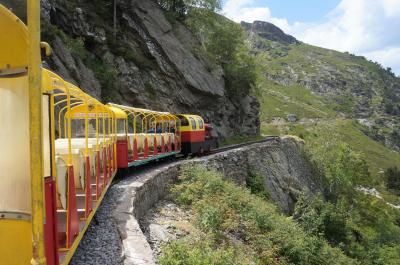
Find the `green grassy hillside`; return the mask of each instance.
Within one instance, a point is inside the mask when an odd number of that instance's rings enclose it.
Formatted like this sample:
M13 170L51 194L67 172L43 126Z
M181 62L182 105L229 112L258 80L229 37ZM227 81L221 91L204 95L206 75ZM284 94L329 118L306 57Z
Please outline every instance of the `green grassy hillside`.
M299 136L309 143L318 141L320 131L327 130L338 140L349 145L354 150L364 155L374 182L370 185L377 188L388 200L396 202L400 199L386 191L384 184L383 172L389 168L400 166L400 153L393 150L399 150L400 115L396 112L400 102L400 78L395 77L389 69L383 69L379 64L367 60L363 57L321 48L299 42L291 43L274 39L274 41L264 38L263 32L269 32L274 26L265 25L263 29L259 24L257 29L248 29L248 36L259 67L258 95L261 105L261 132L266 135L278 135L291 134ZM298 119L293 122L288 118L294 116Z
M361 119L368 126L361 131L393 150L400 151L400 79L393 74L390 69L383 69L382 66L363 57L317 47L299 42L289 43L264 38L264 32L270 32L274 25L258 25L256 29L248 29L248 38L259 65L260 79L259 77L260 100L262 104L261 115L264 126L264 130L271 129L265 126L278 118L287 118L287 114L294 114L300 119L330 119L334 118Z

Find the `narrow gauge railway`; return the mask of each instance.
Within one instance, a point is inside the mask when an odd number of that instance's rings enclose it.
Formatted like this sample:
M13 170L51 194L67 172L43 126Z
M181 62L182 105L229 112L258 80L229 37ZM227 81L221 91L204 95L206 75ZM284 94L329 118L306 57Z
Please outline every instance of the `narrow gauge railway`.
M219 144L211 125L205 123L201 117L196 115L174 114L113 104L104 104L54 73L43 68L41 64L41 49L49 57L52 51L48 44L40 41L40 0L28 0L28 27L9 10L0 4L0 176L2 181L0 188L0 264L8 265L35 264L68 264L118 170L123 170L180 154L184 155L210 152Z
M280 139L280 137L278 136L268 136L264 138L259 140L251 141L235 144L230 145L217 148L216 149L212 149L208 154L215 154L228 151L231 150L236 149L247 146L260 143L264 143Z

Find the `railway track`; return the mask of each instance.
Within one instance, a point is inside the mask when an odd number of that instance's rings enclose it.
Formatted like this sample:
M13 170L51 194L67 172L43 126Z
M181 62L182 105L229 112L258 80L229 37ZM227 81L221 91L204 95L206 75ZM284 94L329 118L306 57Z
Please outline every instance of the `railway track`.
M221 148L211 150L211 152L203 154L202 156L204 157L210 155L216 154L232 150L239 148L261 143L269 142L274 140L279 139L279 136L268 136L263 139L259 140L246 142L220 147ZM148 170L152 168L153 167L157 167L159 161L155 161L156 163L147 164L147 165L140 166L133 171L128 172L126 173L130 176L141 172L144 170ZM188 158L180 154L179 154L171 161L170 162L164 161L163 165L170 163L174 162L173 161L186 159ZM124 179L120 177L116 177L111 185L112 185ZM194 159L197 156L193 156Z
M247 146L255 144L269 142L275 140L279 138L278 136L269 136L265 138L260 140L255 141L251 141L237 144L226 146L216 149L212 150L209 154L215 154L231 150Z

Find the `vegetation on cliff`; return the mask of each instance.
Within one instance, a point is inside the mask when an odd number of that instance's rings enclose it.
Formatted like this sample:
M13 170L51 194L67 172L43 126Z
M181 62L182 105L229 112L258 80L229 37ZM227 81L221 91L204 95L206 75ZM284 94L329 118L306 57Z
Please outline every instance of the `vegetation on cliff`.
M367 187L374 183L384 184L381 179L377 179L371 174L365 155L352 149L350 145L341 141L341 137L331 130L332 126L328 125L314 132L319 134L314 140L310 140L306 145L306 149L314 168L314 177L319 179L324 192L315 196L304 195L297 203L294 217L307 232L325 238L333 246L341 248L348 256L358 260L365 264L396 264L400 258L400 225L400 211L386 200L387 198L365 192L361 187ZM394 169L390 174L391 179L396 179L396 173Z
M249 94L252 88L256 88L257 75L255 57L251 55L250 48L247 43L245 33L241 26L216 13L220 10L221 4L219 0L184 0L180 1L166 0L159 0L159 5L165 9L171 20L178 20L186 24L202 44L201 48L197 49L194 53L199 53L206 54L213 65L208 65L211 69L221 65L225 75L225 80L229 93L231 97L241 97Z
M274 205L265 199L265 193L257 189L257 195L252 194L246 188L237 186L230 182L224 181L219 173L199 168L183 169L179 182L172 190L173 198L178 205L193 212L194 216L192 221L197 231L177 241L173 241L164 246L159 262L163 265L224 264L357 264L357 261L347 257L337 248L330 246L323 238L307 233L295 222L279 213Z
M178 182L172 189L172 199L181 207L191 213L191 222L197 230L178 240L170 242L164 246L159 262L164 265L175 264L330 264L348 264L395 265L400 259L400 210L381 197L366 192L361 188L376 181L370 173L368 164L363 154L352 149L350 145L343 142L325 127L317 139L305 145L304 155L308 157L315 181L321 188L321 193L313 194L306 190L298 197L293 216L287 217L282 215L271 200L262 175L252 171L246 180L247 187L240 187L228 181L223 180L221 174L201 168L184 168ZM395 188L398 182L398 171L392 169L386 173L391 187Z

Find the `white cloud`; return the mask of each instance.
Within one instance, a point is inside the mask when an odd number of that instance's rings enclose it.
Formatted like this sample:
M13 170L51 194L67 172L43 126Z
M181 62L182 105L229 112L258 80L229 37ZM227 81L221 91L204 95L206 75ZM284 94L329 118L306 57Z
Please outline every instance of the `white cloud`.
M310 27L302 32L298 32L298 37L303 41L325 47L336 49L343 51L359 52L363 53L393 45L396 41L400 46L400 32L398 29L400 26L400 12L394 12L395 6L388 12L390 8L392 0L342 0L336 9L329 14L327 22Z
M395 17L399 15L400 11L400 1L398 0L382 0L384 9L387 16L390 17L394 16Z
M290 25L286 19L275 18L271 16L270 8L266 7L251 7L255 0L228 0L224 6L222 12L225 16L237 22L245 21L246 22L252 22L257 20L270 22L281 28L283 30L287 32L290 31Z
M316 45L341 51L347 51L364 55L368 58L379 62L386 67L391 67L395 70L397 74L400 74L400 58L399 54L400 48L400 0L342 0L338 6L328 16L328 20L324 23L312 26L301 32L297 32L296 36L302 41Z
M400 47L396 47L392 48L389 48L381 50L374 51L367 53L364 54L366 57L374 61L380 62L383 66L392 68L394 72L400 75Z
M379 62L386 67L391 67L400 75L400 0L342 0L337 7L328 14L324 22L307 24L300 22L290 24L287 19L274 17L268 7L254 7L254 0L228 0L223 9L223 13L229 18L237 22L244 21L251 22L255 20L261 20L273 23L288 33L307 43L322 47L364 55L368 58Z

